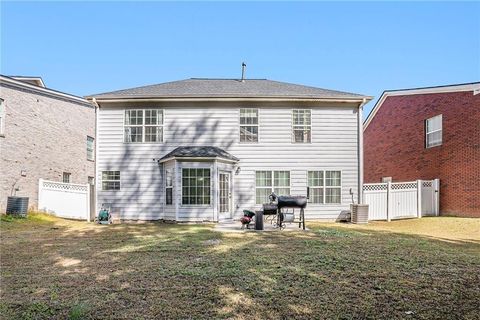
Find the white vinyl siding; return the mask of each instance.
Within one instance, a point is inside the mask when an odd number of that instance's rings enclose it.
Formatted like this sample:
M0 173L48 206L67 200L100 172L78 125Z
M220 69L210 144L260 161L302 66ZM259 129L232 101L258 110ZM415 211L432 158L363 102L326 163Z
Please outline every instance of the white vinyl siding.
M94 138L89 136L87 136L86 148L87 152L87 160L94 161Z
M182 168L182 205L211 205L211 184L210 169L206 168Z
M425 128L426 134L426 140L425 144L427 148L438 146L442 144L442 115L438 115L438 116L433 117L426 120L425 124L426 130Z
M124 126L124 142L133 143L150 142L163 142L163 109L125 109Z
M120 190L120 171L103 171L102 174L102 190L106 191L113 190Z
M309 202L319 204L339 204L342 202L341 198L342 196L341 191L341 171L320 171L308 171L307 176L309 191Z
M273 192L277 195L290 195L290 171L256 171L255 177L256 185L256 204L260 204L267 203L269 200L268 196Z
M258 210L262 206L256 204L255 171L290 171L290 195L307 195L307 170L341 170L342 186L341 193L342 205L334 204L308 205L305 212L308 219L337 219L341 211L348 210L351 201L350 188L357 200L358 173L357 109L354 105L338 104L324 104L320 106L311 105L312 143L292 143L292 110L295 106L292 102L273 104L259 103L257 108L261 135L257 143L239 143L239 105L231 102L200 104L189 102L175 103L162 103L164 118L164 143L138 143L134 144L124 143L123 125L125 110L140 108L131 103L124 107L106 104L98 111L97 152L95 159L98 166L97 182L101 182L101 172L113 168L121 171L121 190L115 193L98 189L98 207L103 203L115 203L116 213L123 219L163 219L183 221L210 221L214 215L215 203L211 202L211 208L181 206L181 172L174 173L184 167L192 167L191 163L168 164L163 169L154 159L161 158L176 147L192 145L220 147L240 159L238 171L232 176L233 182L232 204L234 219L240 218L244 209ZM174 171L173 196L179 207L165 205L165 182L163 173L166 168ZM214 166L205 162L203 167L210 167L214 179ZM212 179L212 197L216 186Z
M258 109L248 108L241 108L240 111L240 142L247 143L258 142L258 134L259 130L258 121Z
M312 129L311 122L311 109L294 109L292 116L292 126L293 132L292 134L294 143L307 143L311 142L311 133Z

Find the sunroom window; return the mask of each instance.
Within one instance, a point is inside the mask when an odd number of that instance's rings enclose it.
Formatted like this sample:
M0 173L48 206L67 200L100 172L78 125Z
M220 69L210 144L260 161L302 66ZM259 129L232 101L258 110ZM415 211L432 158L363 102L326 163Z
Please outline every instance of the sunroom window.
M206 168L182 168L182 205L211 205L211 192L210 169Z

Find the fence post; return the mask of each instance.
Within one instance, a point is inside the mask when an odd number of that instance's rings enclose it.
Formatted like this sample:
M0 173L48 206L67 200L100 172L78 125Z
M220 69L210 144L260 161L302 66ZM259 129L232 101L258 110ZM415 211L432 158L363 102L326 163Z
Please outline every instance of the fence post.
M434 179L433 184L434 188L435 214L437 216L439 216L439 211L440 201L439 196L440 198L440 184L439 179Z
M391 220L392 209L391 204L391 183L389 180L387 183L387 222L390 222Z
M41 177L39 180L38 191L37 208L40 212L41 204L42 194L43 184L43 180Z
M420 218L422 217L422 180L417 180L417 217Z

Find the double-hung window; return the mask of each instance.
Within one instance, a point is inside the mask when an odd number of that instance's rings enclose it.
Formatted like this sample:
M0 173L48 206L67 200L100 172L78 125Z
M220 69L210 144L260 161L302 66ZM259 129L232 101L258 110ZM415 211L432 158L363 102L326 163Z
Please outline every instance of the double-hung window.
M163 142L163 109L125 109L124 132L124 141L130 143L153 142Z
M273 192L278 195L290 195L290 171L256 171L256 204L261 204L265 203L269 201L269 195Z
M309 192L309 203L328 204L341 204L341 171L319 171L308 171L307 176Z
M182 168L182 205L211 205L211 184L210 169L206 168Z
M250 108L240 108L240 142L245 143L254 142L258 142L258 109Z
M120 171L102 171L102 190L106 191L113 190L120 190Z
M165 192L166 202L165 200L166 205L172 205L173 203L173 173L171 169L169 169L165 171L166 182L165 187Z
M295 143L307 143L311 142L311 109L294 109L292 117L293 141Z
M94 138L89 136L87 136L87 145L86 143L87 151L87 160L94 161Z
M4 135L5 127L5 105L4 100L0 98L0 136L2 136Z
M437 146L442 144L442 115L437 115L437 116L427 119L425 122L426 141L425 144L426 148Z

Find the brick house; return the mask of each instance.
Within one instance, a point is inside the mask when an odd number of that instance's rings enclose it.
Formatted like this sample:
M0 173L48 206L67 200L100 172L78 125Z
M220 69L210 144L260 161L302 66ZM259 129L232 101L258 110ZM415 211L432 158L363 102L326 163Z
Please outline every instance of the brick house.
M18 196L28 196L30 208L37 207L38 183L40 178L49 180L76 183L93 183L94 173L95 110L87 101L79 97L46 88L41 78L35 77L14 77L0 76L0 213L5 213L7 197L14 194Z
M412 181L418 179L440 179L440 214L470 217L480 217L480 82L474 83L435 87L385 91L379 99L364 125L364 183L380 182L384 178L391 177L393 181Z

